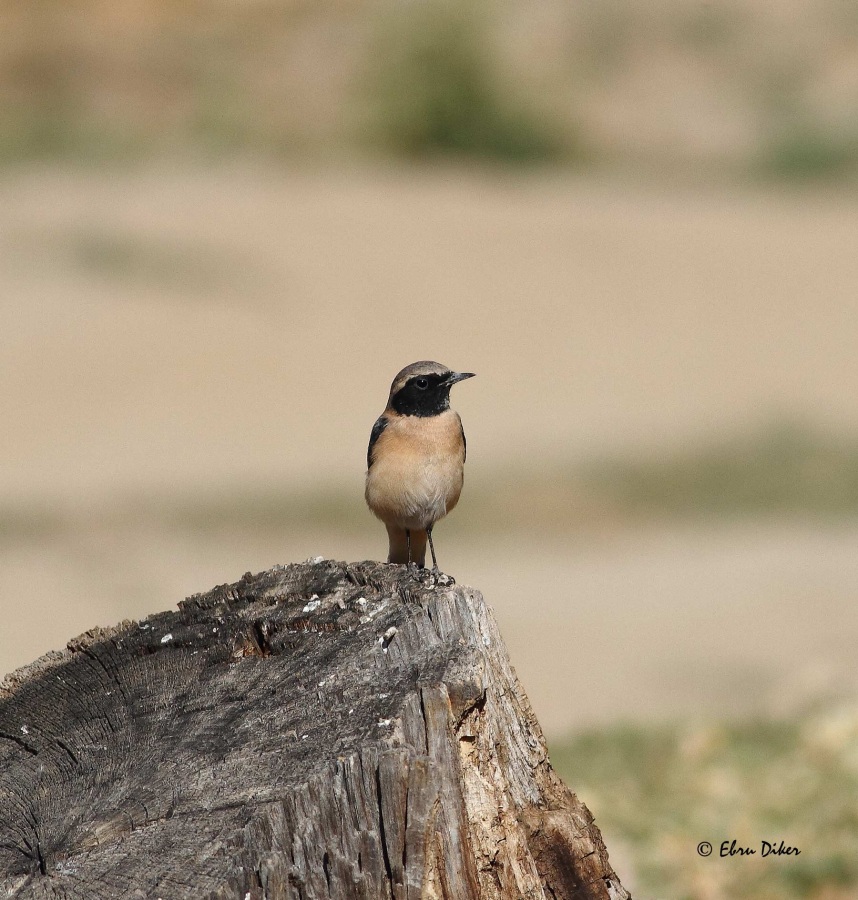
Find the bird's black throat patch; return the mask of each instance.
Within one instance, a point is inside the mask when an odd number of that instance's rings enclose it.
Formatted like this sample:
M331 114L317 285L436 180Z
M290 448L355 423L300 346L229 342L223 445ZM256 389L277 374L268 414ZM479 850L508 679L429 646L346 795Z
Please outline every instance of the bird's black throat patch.
M449 409L449 398L451 385L445 381L450 376L450 372L442 374L433 374L415 377L409 380L391 399L391 406L399 415L409 416L428 417L437 415ZM426 387L422 388L418 386L418 382L427 383Z

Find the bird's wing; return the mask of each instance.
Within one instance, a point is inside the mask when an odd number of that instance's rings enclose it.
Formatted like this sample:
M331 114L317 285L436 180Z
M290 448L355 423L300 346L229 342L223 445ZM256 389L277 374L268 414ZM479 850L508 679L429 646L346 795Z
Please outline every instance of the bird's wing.
M383 415L378 418L373 427L371 433L367 453L367 469L371 468L372 464L372 451L375 444L386 427L389 423L388 419Z

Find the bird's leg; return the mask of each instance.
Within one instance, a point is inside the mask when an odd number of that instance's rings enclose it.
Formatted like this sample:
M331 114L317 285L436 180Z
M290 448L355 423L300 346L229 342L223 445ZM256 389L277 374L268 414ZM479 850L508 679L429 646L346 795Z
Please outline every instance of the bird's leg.
M407 557L408 561L407 565L408 569L416 571L419 567L415 560L412 557L412 550L411 533L409 529L406 529L407 553Z
M411 534L409 529L405 529L407 546L407 569L413 574L419 571L421 568L412 558L412 551Z
M432 528L428 527L426 530L431 553L433 564L432 573L437 575L439 573L439 569L437 565L432 536Z

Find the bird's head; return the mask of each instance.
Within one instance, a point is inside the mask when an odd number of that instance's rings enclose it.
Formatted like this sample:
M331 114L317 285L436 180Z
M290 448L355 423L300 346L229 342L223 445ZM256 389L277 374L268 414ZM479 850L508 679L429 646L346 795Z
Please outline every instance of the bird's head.
M401 415L429 416L436 415L449 409L449 395L451 387L457 382L473 377L474 373L462 373L453 371L439 363L431 361L421 361L409 365L398 373L392 384L388 406Z

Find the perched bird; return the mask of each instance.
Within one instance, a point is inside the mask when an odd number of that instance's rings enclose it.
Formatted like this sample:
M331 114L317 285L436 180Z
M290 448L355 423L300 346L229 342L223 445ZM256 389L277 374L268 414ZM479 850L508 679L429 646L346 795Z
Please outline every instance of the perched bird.
M365 499L371 511L386 524L389 537L389 562L424 565L427 539L430 547L434 572L438 571L432 536L433 526L456 506L463 486L463 469L466 456L466 441L460 417L448 404L451 386L475 374L455 372L437 362L421 361L405 367L393 380L386 408L373 427L368 448Z

